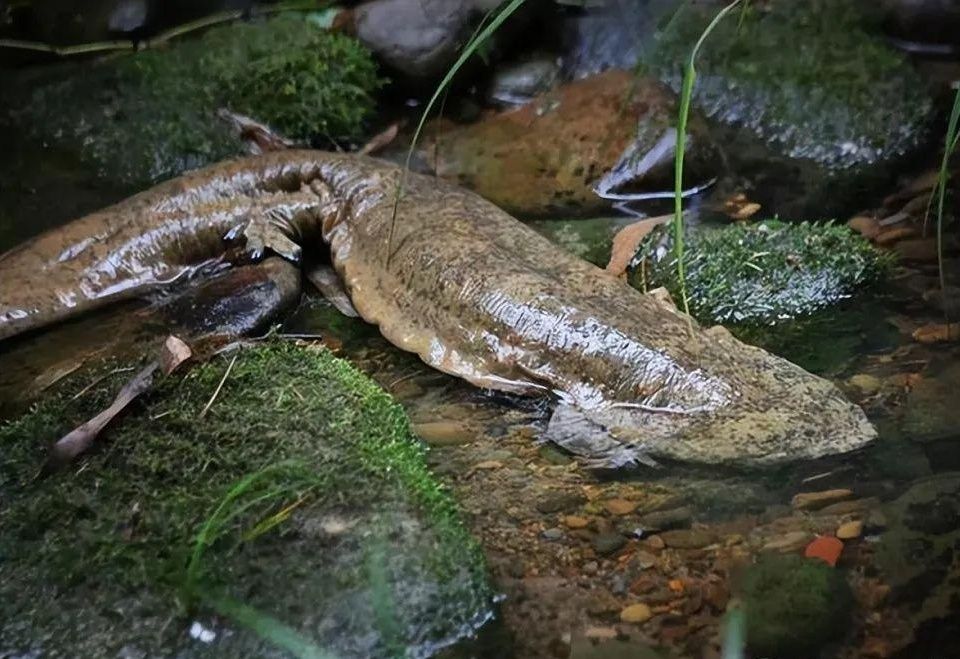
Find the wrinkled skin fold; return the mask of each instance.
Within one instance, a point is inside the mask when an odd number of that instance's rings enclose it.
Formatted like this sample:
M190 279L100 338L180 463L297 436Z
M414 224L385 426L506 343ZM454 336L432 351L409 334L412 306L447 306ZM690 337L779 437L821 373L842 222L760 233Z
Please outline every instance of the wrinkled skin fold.
M479 386L522 394L552 394L559 403L548 432L558 443L605 466L620 466L644 455L696 462L765 465L853 450L876 437L862 410L847 401L835 386L778 357L739 342L722 329L700 330L665 300L640 293L618 279L565 252L482 198L443 181L415 174L407 175L390 248L387 243L400 171L396 166L362 156L306 151L282 151L218 164L170 181L34 239L0 257L0 340L117 300L136 296L227 260L230 237L254 259L271 250L295 260L301 246L323 242L356 311L399 348L416 353L429 365Z

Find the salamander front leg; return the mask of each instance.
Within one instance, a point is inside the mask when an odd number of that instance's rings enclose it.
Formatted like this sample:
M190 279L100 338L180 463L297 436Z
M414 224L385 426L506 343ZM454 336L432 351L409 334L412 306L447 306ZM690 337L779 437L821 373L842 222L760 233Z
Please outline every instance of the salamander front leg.
M300 263L302 249L290 236L295 233L288 219L280 216L276 213L255 213L245 224L239 225L227 234L226 239L231 242L243 240L243 255L251 261L256 262L262 260L270 251L293 263Z

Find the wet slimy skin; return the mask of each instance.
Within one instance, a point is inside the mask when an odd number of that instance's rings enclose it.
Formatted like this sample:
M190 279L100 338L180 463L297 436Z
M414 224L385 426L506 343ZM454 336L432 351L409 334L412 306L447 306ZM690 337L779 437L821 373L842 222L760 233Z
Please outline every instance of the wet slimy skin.
M0 257L0 339L50 324L115 300L136 296L225 261L232 237L256 258L269 249L296 259L299 246L323 241L356 311L399 348L416 353L429 365L479 386L523 394L552 394L559 402L547 434L567 448L610 467L648 456L698 462L765 465L853 450L872 440L876 433L860 409L846 400L834 385L760 349L741 343L720 328L690 332L691 323L668 302L636 291L618 279L564 251L479 196L434 178L411 174L406 179L390 247L388 238L400 171L396 166L362 156L306 151L283 151L222 163L180 177L41 236Z

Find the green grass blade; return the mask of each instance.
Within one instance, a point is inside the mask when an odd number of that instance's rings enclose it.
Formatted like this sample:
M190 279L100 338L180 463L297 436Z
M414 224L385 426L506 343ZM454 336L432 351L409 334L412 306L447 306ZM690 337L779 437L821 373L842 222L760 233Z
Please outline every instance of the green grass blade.
M739 4L741 0L734 0L717 14L700 35L690 54L685 68L681 91L680 107L676 138L674 182L674 215L673 226L675 255L684 311L689 317L689 303L685 281L683 211L682 203L683 195L683 170L686 132L693 89L696 78L695 60L699 50L707 37L725 16Z
M397 188L388 236L387 252L389 261L392 257L393 242L397 215L405 181L415 149L427 119L437 101L448 87L456 75L467 61L526 0L512 0L503 6L483 29L465 45L459 57L447 72L435 90L427 105L422 113L406 156L405 162Z
M958 124L960 124L960 87L958 87L948 123L943 156L938 174L936 190L937 200L937 248L939 281L942 295L946 296L946 279L943 256L943 237L944 209L947 183L949 179L949 161L960 138L958 131ZM944 311L946 322L950 321L944 303Z
M335 659L336 655L324 650L292 628L278 620L250 606L224 595L214 595L210 593L200 593L201 601L215 612L241 626L248 628L258 636L285 650L299 659Z

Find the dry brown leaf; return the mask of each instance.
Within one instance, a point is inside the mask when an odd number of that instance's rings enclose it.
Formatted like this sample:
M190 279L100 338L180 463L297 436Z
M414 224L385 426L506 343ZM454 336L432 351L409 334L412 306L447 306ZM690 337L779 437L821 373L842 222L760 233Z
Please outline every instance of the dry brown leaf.
M394 122L384 130L373 137L359 149L358 153L362 155L370 155L382 149L388 145L396 138L400 126L400 122Z
M92 418L63 437L52 446L48 459L48 466L54 467L66 464L88 449L103 428L119 414L134 400L152 387L155 373L159 366L158 362L153 361L136 374L120 391L111 405Z
M168 375L183 363L192 357L192 351L190 347L178 337L174 335L169 335L165 341L160 352L159 362L161 371L164 375Z
M928 344L933 343L957 341L960 340L960 324L955 323L949 324L930 324L924 325L916 329L912 334L913 339L918 342Z
M34 379L33 384L34 391L42 391L48 388L74 372L83 365L84 358L76 358L66 362L58 363L44 371Z
M745 220L758 212L761 208L761 204L751 201L743 192L739 192L732 195L723 202L721 208L722 212L732 219L737 220Z
M664 215L651 218L647 218L631 224L623 228L614 236L611 251L611 256L605 270L616 276L621 276L625 274L626 270L636 253L640 243L656 226L664 224L672 219L674 215Z

